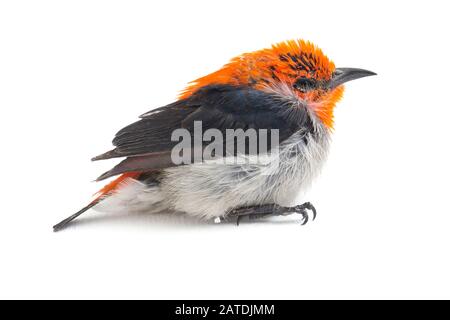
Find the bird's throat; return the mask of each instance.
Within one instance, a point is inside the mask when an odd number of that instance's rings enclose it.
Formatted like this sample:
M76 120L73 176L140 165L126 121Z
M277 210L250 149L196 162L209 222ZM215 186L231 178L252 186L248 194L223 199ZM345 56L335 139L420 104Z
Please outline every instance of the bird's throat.
M328 92L321 96L318 100L306 103L308 107L312 110L316 116L328 129L332 130L334 125L334 110L336 105L340 100L343 96L344 90L344 86L340 86Z

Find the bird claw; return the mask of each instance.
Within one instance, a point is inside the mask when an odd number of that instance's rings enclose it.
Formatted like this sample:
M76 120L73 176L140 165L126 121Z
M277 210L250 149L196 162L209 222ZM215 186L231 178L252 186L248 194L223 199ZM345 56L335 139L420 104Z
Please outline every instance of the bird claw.
M261 209L261 207L249 207L234 209L230 210L227 217L236 217L236 225L239 226L242 219L245 216L252 220L270 216L285 216L297 213L298 214L302 215L301 225L305 225L309 221L310 217L309 211L313 212L312 213L312 220L315 220L317 213L315 208L310 202L306 202L306 203L292 207L284 207L273 205L270 207L266 207L264 212Z
M309 217L308 210L312 212L312 220L314 221L316 217L317 213L316 209L315 208L310 202L306 202L306 203L292 207L292 210L287 214L296 213L302 215L302 221L301 225L305 225L309 220Z
M236 226L239 226L240 220L241 220L243 216L237 216L236 222Z

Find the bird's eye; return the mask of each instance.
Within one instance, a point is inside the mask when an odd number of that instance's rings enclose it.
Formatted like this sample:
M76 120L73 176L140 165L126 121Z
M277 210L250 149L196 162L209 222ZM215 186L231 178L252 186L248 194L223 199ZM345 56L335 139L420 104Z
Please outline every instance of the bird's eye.
M300 78L296 80L296 81L293 85L294 89L301 91L301 92L305 93L315 88L316 87L316 83L314 79L306 78Z

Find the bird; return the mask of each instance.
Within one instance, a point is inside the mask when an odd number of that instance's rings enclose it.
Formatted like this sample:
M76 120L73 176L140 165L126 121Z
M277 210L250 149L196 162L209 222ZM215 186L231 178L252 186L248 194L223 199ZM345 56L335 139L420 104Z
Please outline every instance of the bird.
M244 53L232 59L220 69L191 82L181 92L175 102L142 114L139 120L119 130L112 141L115 148L91 159L95 161L117 158L124 158L120 163L98 177L96 181L115 178L101 189L87 206L52 227L55 232L63 229L73 220L91 208L99 211L118 212L179 213L203 220L212 220L218 222L236 220L237 224L245 216L250 220L276 216L301 215L301 225L316 217L316 208L309 202L296 205L296 197L307 189L320 172L327 157L334 128L334 108L343 96L344 84L352 80L375 75L373 71L357 68L336 68L334 62L327 57L319 47L309 41L296 39L280 42L256 51ZM208 148L206 142L191 143L179 153L184 160L175 159L174 150L180 141L173 138L173 133L180 129L193 135L197 123L201 124L203 132L208 129L226 136L223 140L214 140L219 147L208 157L192 157L197 145L202 152ZM270 134L273 144L268 148L252 148L256 142L244 138L244 148L236 150L236 136L230 138L226 133L230 130L245 132L250 129L266 133L257 137L257 144ZM258 157L266 159L262 161L251 160Z

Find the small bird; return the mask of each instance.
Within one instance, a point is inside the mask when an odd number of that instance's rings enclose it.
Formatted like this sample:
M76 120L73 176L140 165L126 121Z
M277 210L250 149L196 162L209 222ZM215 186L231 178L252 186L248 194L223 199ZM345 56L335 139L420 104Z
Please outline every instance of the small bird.
M336 103L341 99L344 89L343 84L349 81L376 74L368 70L353 68L336 68L333 62L316 46L310 42L302 40L291 40L275 44L268 48L244 54L234 58L219 70L191 82L174 103L152 110L140 116L140 120L125 127L116 134L113 141L114 149L93 158L93 161L124 157L123 161L96 179L100 181L115 176L119 176L101 189L87 206L54 226L53 231L61 230L70 222L91 208L102 211L151 212L177 212L202 219L219 220L236 220L238 224L242 216L250 219L297 214L302 216L302 224L306 223L310 214L315 218L316 210L310 202L296 206L295 200L300 192L305 190L320 171L327 156L333 127L333 114ZM214 140L224 149L212 153L212 157L186 161L174 161L174 149L179 142L173 138L173 133L179 128L195 134L195 123L201 123L202 130L215 129L217 133L226 133L230 130L268 130L277 134L273 135L277 152L262 148L253 148L247 140L243 149L234 149L236 142L227 135L222 141ZM182 150L183 159L191 160L190 150ZM265 161L250 161L252 157L265 155ZM206 151L206 142L201 141L201 150ZM196 147L190 144L194 153Z

